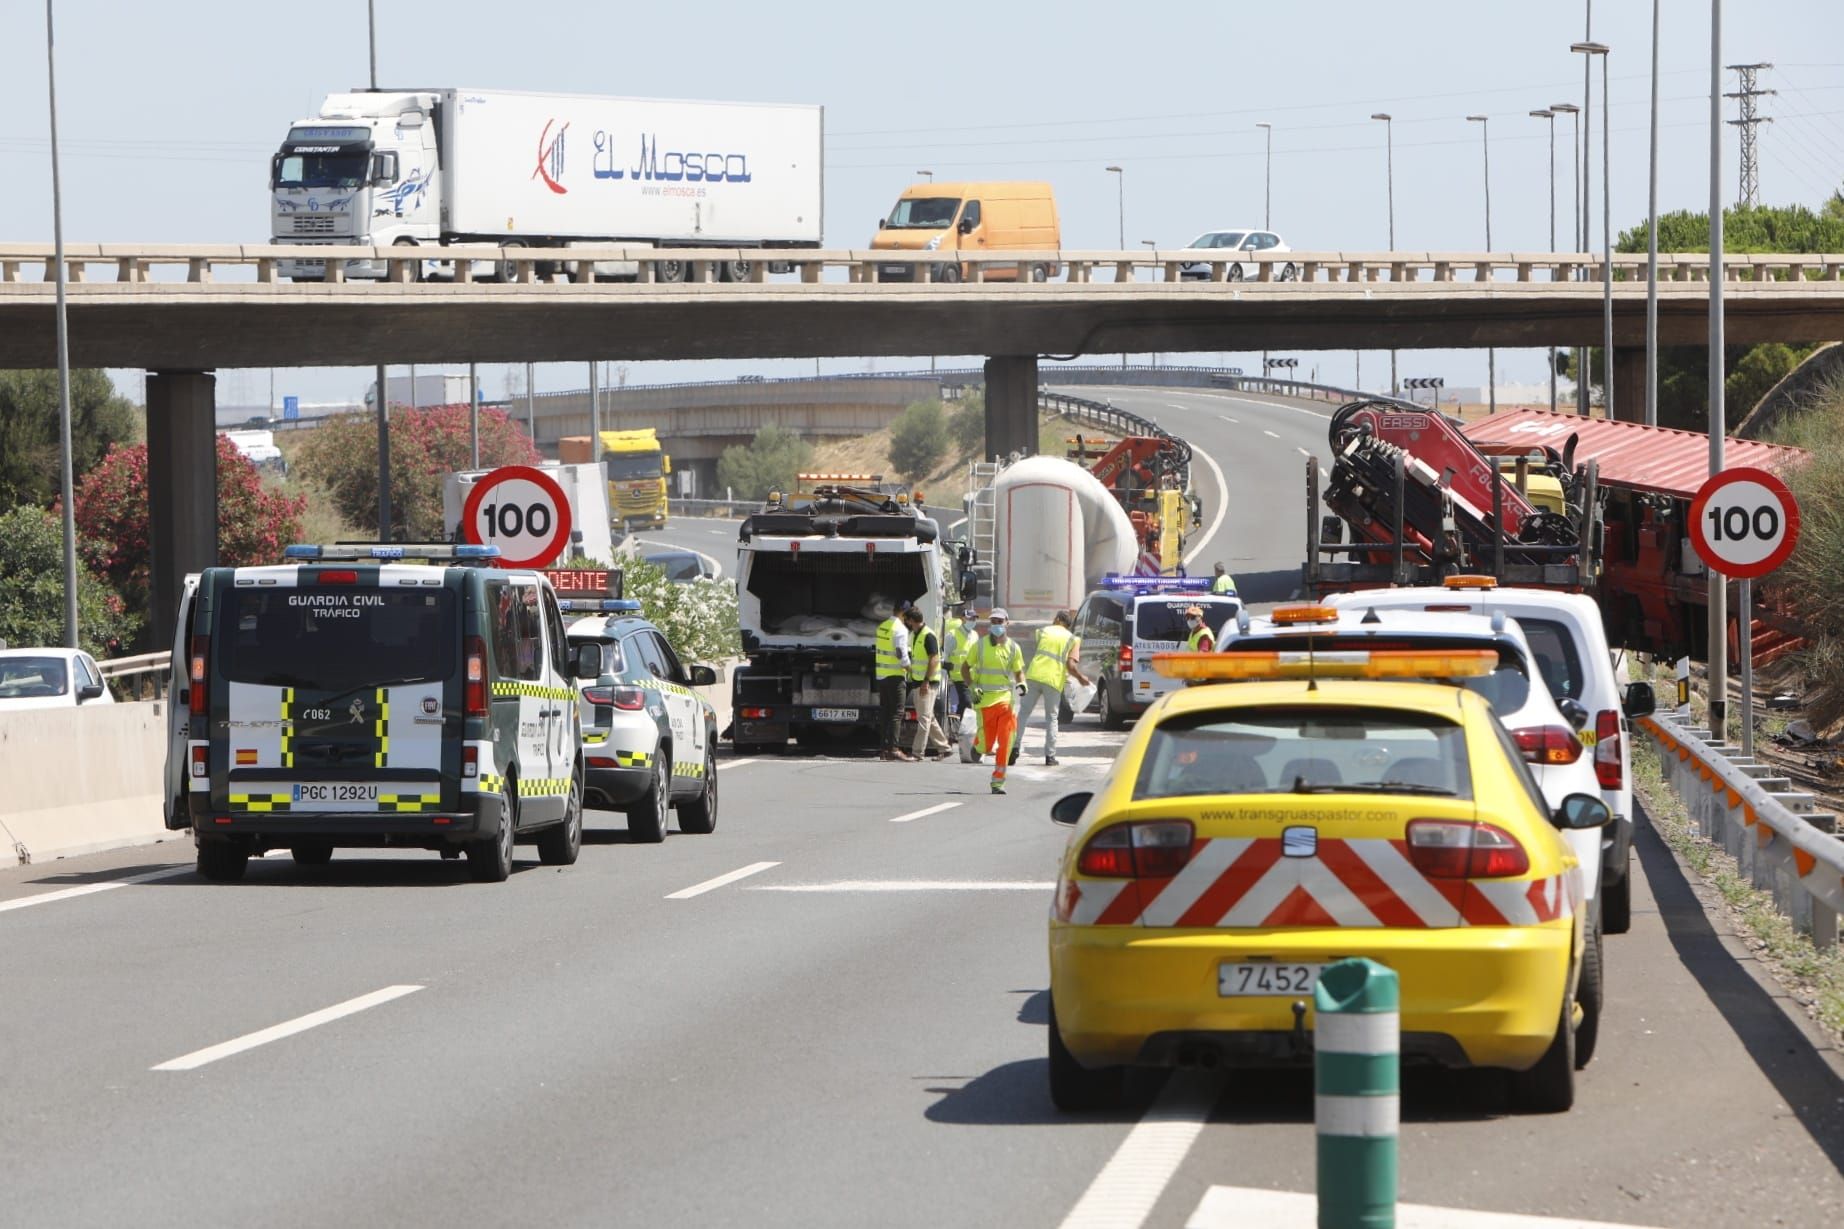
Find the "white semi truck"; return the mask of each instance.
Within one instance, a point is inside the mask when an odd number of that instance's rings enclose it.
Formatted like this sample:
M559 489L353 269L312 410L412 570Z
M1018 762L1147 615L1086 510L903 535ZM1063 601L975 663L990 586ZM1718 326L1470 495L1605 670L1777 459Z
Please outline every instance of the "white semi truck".
M823 108L813 105L678 101L443 88L329 94L317 116L295 121L272 161L272 238L282 244L438 247L458 243L555 248L589 245L755 248L772 262L775 250L819 247L822 233ZM324 261L282 261L279 272L296 280L324 279ZM385 261L350 262L348 278L385 277ZM739 259L720 268L719 276L736 281L749 276L749 263ZM634 264L597 263L597 276L633 276ZM662 281L683 280L686 266L667 262L657 268ZM433 275L445 267L434 255L415 272ZM504 276L506 269L486 268L484 276Z

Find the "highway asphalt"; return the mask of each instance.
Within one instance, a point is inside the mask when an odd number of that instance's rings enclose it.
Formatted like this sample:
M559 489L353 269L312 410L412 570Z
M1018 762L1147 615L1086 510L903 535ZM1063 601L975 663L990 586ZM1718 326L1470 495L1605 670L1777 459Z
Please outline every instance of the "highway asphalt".
M718 831L630 846L620 816L594 813L579 863L546 869L527 848L510 882L484 886L434 855L343 852L317 870L271 856L235 886L198 881L179 842L0 872L0 1225L272 1225L1233 1226L1243 1187L1310 1192L1315 1180L1310 1076L1293 1074L1147 1075L1131 1108L1109 1115L1060 1116L1045 1092L1045 918L1063 833L1045 814L1055 797L1098 781L1120 740L1085 718L1065 732L1060 768L1043 767L1034 730L1007 797L988 796L983 767L785 755L721 761ZM1493 1078L1409 1072L1400 1141L1404 1197L1423 1204L1638 1226L1821 1226L1844 1217L1844 1084L1704 912L1661 842L1641 829L1632 933L1607 940L1608 1003L1600 1047L1568 1115L1510 1116ZM1170 427L1203 442L1213 415L1247 418L1208 440L1231 486L1229 514L1212 542L1250 577L1278 573L1305 499L1283 451L1311 446L1315 425L1293 409L1213 406L1160 389Z

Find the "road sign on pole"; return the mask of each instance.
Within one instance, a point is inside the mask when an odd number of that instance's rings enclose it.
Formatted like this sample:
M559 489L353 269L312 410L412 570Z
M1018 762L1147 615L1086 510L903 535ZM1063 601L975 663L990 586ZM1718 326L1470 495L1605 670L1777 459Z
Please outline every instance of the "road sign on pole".
M511 568L546 567L559 560L571 539L571 505L558 481L535 467L514 465L497 468L475 483L464 505L460 526L467 542L500 547L499 566Z
M1783 565L1797 544L1800 514L1791 492L1781 480L1769 472L1751 467L1728 468L1708 479L1699 489L1691 505L1689 532L1693 549L1711 570L1733 579L1756 579Z

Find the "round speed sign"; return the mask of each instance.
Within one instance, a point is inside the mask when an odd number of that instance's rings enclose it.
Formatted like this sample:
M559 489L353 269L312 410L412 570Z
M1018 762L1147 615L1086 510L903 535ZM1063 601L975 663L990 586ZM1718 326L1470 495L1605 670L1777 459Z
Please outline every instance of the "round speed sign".
M1756 579L1778 569L1791 555L1799 535L1799 512L1791 492L1777 476L1760 469L1740 466L1714 475L1700 488L1691 505L1689 533L1694 551L1711 569L1734 579Z
M560 484L549 475L534 467L513 465L496 468L478 481L469 493L462 514L462 532L469 543L500 547L500 566L517 568L546 566L558 560L569 544L572 526L569 502Z

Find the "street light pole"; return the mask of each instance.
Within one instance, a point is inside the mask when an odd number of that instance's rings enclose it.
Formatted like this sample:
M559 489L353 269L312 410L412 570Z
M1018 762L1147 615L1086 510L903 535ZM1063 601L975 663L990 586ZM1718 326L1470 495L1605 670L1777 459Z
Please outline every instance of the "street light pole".
M1554 252L1556 243L1555 226L1555 179L1554 148L1555 144L1554 125L1555 111L1550 109L1529 111L1530 117L1548 120L1549 136L1549 236L1550 251ZM1558 396L1556 366L1556 348L1552 345L1548 352L1550 396L1550 409L1553 414L1558 411Z
M918 169L915 173L919 176L925 177L926 181L931 183L933 182L934 172L928 169Z
M1490 195L1488 117L1484 115L1469 115L1466 120L1481 124L1484 181L1485 227L1485 244L1488 254L1492 249ZM1488 414L1495 414L1496 408L1495 347L1488 347Z
M1580 107L1573 103L1551 104L1549 109L1558 114L1569 114L1572 120L1571 173L1575 182L1571 188L1574 216L1571 242L1576 252L1585 250L1586 241L1582 235L1582 197L1579 191L1581 142L1580 119ZM1584 365L1584 354L1580 347L1575 347L1575 363L1578 387L1576 394L1578 415L1586 417L1588 410L1585 392L1586 384L1582 371Z
M376 38L375 0L367 0L369 56L370 71L369 76L371 90L375 92L378 88Z
M1117 236L1118 250L1124 253L1126 250L1124 236L1124 168L1117 165L1109 165L1104 170L1117 176L1118 235ZM1124 371L1128 366L1128 354L1121 352L1121 366Z
M1393 253L1395 246L1393 215L1393 119L1389 113L1373 113L1370 119L1384 122L1386 126L1386 203L1388 223L1388 238L1389 248ZM1397 376L1397 351L1391 348L1391 374L1390 391L1392 397L1399 395Z
M67 312L67 285L61 215L61 190L57 120L53 18L53 0L46 0L46 44L54 235L56 342L59 397L60 483L64 603L64 647L79 648L78 602L72 449L72 423Z
M1709 292L1708 403L1709 476L1713 477L1723 469L1726 426L1724 371L1724 224L1722 207L1721 140L1723 129L1722 111L1721 0L1711 0L1709 219ZM1727 582L1724 576L1711 568L1708 573L1707 621L1708 685L1707 700L1710 729L1716 741L1726 741L1727 675Z
M1609 420L1615 418L1615 398L1613 372L1611 230L1610 199L1610 178L1608 70L1609 46L1591 41L1571 44L1571 51L1591 57L1596 56L1602 59L1603 71L1603 262L1601 269L1603 288L1603 405L1605 415Z
M1256 127L1263 130L1266 135L1266 167L1264 177L1264 229L1271 229L1271 182L1272 160L1272 124L1267 122L1257 122Z
M1657 426L1658 227L1657 222L1658 175L1658 148L1660 7L1659 0L1653 1L1648 208L1648 243L1645 377L1646 381L1644 423L1649 426Z

